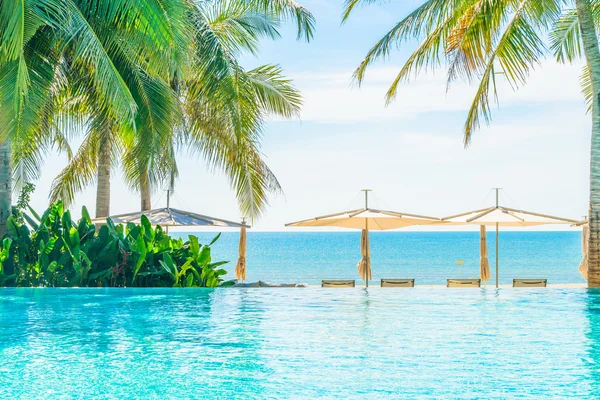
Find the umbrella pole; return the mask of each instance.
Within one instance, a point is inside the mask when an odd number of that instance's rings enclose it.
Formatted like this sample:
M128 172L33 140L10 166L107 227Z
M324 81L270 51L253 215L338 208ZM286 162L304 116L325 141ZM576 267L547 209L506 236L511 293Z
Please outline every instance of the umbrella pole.
M366 269L365 276L366 288L368 288L369 279L370 263L370 244L368 226L368 219L366 219L365 222L366 236L367 240L366 253Z
M500 287L499 286L499 279L498 275L499 269L499 254L498 256L499 248L499 234L498 232L499 228L499 224L500 223L496 222L496 250L495 254L496 258L496 288ZM496 208L500 207L499 206L499 192L500 188L495 188L496 200Z
M499 254L498 256L499 248L499 232L498 234L499 227L499 223L496 223L496 249L495 253L496 261L496 288L500 287L499 286L499 279L498 275L499 269Z
M366 288L368 288L369 275L370 267L371 269L370 260L370 244L368 226L368 219L369 218L365 219L365 227L367 240L366 253L366 271L365 276ZM365 190L361 190L365 193L365 209L369 210L368 209L368 193L371 189L363 189Z

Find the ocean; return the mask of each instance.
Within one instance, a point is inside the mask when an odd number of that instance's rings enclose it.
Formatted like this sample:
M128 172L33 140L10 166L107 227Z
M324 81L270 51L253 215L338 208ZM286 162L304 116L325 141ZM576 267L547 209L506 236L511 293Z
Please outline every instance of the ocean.
M247 239L247 282L260 280L277 283L304 283L319 286L321 279L356 279L358 285L362 282L355 267L360 258L360 232L249 232ZM371 232L372 273L376 286L381 278L415 278L415 285L444 285L447 278L474 278L479 276L479 232L395 232ZM578 271L578 266L581 259L581 233L577 231L504 231L500 231L499 280L501 284L511 284L513 278L547 278L549 284L564 283L584 283L585 281ZM225 232L212 248L213 261L227 260L231 262L223 267L229 272L225 279L235 279L234 272L237 257L239 234L235 232ZM495 282L495 232L488 230L488 246L491 275L490 283ZM208 242L217 234L213 232L195 232L202 244ZM180 232L173 235L185 237L191 233ZM465 262L462 266L457 264L458 259Z

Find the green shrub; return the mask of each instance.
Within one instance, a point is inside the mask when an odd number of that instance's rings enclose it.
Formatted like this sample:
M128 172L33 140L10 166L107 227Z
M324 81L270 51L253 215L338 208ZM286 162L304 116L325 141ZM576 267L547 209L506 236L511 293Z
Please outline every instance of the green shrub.
M49 207L41 217L31 210L32 215L22 219L13 216L8 219L8 234L4 237L0 247L0 286L37 287L211 287L219 286L226 271L220 267L228 262L212 262L210 246L220 237L219 233L208 246L200 244L197 237L190 235L187 241L172 238L159 227L153 227L146 217L142 217L141 224L115 225L110 219L97 230L84 206L80 221L73 221L69 211L64 211L62 203L58 202Z

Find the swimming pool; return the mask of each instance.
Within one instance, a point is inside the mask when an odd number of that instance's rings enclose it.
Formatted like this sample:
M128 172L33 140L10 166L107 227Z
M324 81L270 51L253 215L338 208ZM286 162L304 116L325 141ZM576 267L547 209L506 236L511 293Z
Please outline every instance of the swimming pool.
M543 397L590 398L600 394L600 291L583 289L368 289L314 289L218 289L214 290L138 289L0 289L0 398L112 398L116 399L185 398L364 398L423 397L470 398Z

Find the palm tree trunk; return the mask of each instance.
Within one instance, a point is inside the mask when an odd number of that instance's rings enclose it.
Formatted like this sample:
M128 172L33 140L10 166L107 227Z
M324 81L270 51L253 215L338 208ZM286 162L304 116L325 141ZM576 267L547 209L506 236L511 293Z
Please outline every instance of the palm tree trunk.
M590 0L575 0L586 61L590 73L593 93L591 152L590 175L589 231L588 256L589 265L588 282L588 287L600 287L600 97L600 50L591 8Z
M4 236L7 232L6 222L11 213L12 191L12 152L11 143L9 140L5 140L0 143L0 237Z
M151 195L149 178L148 171L144 170L140 175L140 185L141 207L141 211L147 211L151 209Z
M108 217L110 214L110 186L111 164L111 150L110 145L107 140L103 140L100 145L98 157L97 185L96 202L96 218Z

